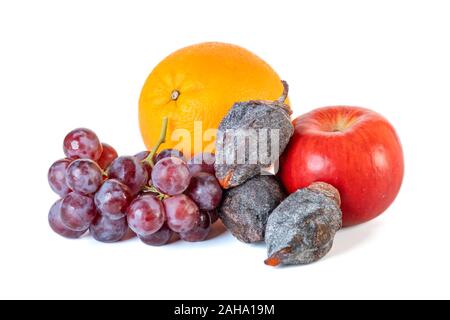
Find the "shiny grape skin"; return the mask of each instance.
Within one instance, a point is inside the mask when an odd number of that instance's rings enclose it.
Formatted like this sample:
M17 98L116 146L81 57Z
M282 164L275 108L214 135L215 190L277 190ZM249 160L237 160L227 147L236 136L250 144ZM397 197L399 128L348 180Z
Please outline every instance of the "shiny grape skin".
M222 195L223 191L216 178L212 175L208 173L200 172L193 176L189 186L185 193L198 205L201 210L212 210L217 208L220 204L222 199Z
M155 164L161 160L167 158L171 157L175 157L180 159L184 161L186 161L186 160L182 152L176 149L164 149L155 156L154 161Z
M71 159L90 159L95 161L99 159L101 155L103 150L100 141L95 133L91 130L84 128L79 128L72 131L65 137L63 145L64 152L67 157Z
M51 188L55 193L62 197L63 197L70 193L71 189L67 186L66 179L66 171L68 167L72 161L69 159L61 159L52 164L48 172L48 181Z
M148 177L151 177L152 168L150 164L151 163L145 162L150 153L149 151L142 151L134 156L138 161L142 162L144 166L147 170L148 174ZM154 160L154 157L153 158Z
M127 210L127 218L130 229L139 236L146 237L156 233L163 225L166 219L164 208L162 202L153 195L142 195L135 199L130 205Z
M102 184L103 180L103 174L102 170L97 163L91 160L87 159L79 159L72 162L68 167L66 173L66 181L68 186L75 192L87 195L93 194L99 189Z
M102 147L103 151L100 157L97 162L100 167L104 170L106 170L113 161L118 157L118 153L117 152L113 147L106 143L102 143Z
M99 213L111 220L117 220L122 218L126 216L126 211L132 199L131 192L127 186L117 180L113 179L107 179L103 184L95 195L94 199L97 210L98 209Z
M64 225L69 229L75 231L83 231L87 230L97 214L94 203L92 197L87 196L72 192L67 195L62 201L61 206L61 220Z
M54 203L49 212L48 219L49 224L52 230L59 235L66 238L72 239L76 239L81 237L88 230L80 231L74 231L69 229L62 223L61 218L61 210L62 198Z
M120 241L126 234L128 230L128 226L127 221L125 217L121 219L115 220L108 219L106 216L98 215L93 221L89 229L91 234L95 240L106 243L111 243Z
M154 186L163 193L169 195L177 195L182 193L186 190L189 185L191 176L188 168L186 163L182 160L178 158L174 157L169 157L161 160L153 167L151 179Z
M200 216L197 222L194 227L190 230L186 232L180 232L179 235L182 240L190 242L196 242L203 241L206 239L210 232L211 228L211 220L209 215L207 212L201 211Z
M149 178L147 171L144 165L134 157L130 156L121 156L114 160L108 169L107 173L109 178L116 179L129 187L132 195L134 196L138 194L147 183Z
M143 237L145 236L139 236L138 234L138 238L145 244L152 246L161 246L165 245L169 243L174 233L165 223L162 228L155 233L149 236Z
M194 228L200 217L200 212L198 206L187 196L183 194L168 198L163 201L166 214L168 227L173 231L178 233L182 232L186 232Z
M213 175L215 175L214 163L215 163L215 155L211 153L199 153L192 158L187 162L191 175L194 175L200 172L204 172L209 173Z

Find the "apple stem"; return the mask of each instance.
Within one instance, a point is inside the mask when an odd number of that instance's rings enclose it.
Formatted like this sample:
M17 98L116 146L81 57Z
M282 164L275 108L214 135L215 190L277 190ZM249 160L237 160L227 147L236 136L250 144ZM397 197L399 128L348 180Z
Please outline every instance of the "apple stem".
M287 82L283 80L280 82L282 82L283 88L283 92L281 96L277 99L277 102L284 104L288 96L289 88L289 86Z
M161 127L160 137L157 143L155 144L147 158L143 161L149 163L152 168L154 165L153 158L156 153L161 145L162 144L166 142L166 138L168 126L168 117L164 117L162 121L162 129Z

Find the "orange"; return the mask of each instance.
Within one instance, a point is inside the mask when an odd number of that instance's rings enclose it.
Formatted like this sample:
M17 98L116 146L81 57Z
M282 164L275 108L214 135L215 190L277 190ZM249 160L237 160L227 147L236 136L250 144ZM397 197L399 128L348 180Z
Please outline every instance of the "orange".
M178 50L167 57L156 66L147 79L142 90L139 102L139 116L141 133L146 146L149 151L159 139L162 120L165 116L169 118L168 131L166 142L161 148L174 148L184 151L188 156L202 151L213 152L215 136L210 129L217 129L222 119L235 102L259 99L266 100L275 100L282 94L283 88L280 78L274 70L263 60L248 50L232 44L209 42L191 46Z

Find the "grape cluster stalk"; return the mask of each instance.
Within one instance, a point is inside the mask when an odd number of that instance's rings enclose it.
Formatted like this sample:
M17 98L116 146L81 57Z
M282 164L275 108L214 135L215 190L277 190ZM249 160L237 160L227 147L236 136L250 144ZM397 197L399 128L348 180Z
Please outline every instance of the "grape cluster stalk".
M142 151L133 156L120 156L112 146L101 142L93 131L85 128L79 128L72 131L64 138L63 150L66 157L53 163L48 172L48 181L52 190L60 197L51 207L48 218L51 229L60 236L71 239L79 238L88 232L97 241L108 243L121 241L130 230L145 244L153 246L162 246L179 239L190 242L204 241L208 238L212 226L217 220L217 210L222 200L222 190L215 176L214 166L215 156L210 153L200 153L189 159L179 150L169 149L158 150L165 141L168 119L164 118L159 141L150 151Z

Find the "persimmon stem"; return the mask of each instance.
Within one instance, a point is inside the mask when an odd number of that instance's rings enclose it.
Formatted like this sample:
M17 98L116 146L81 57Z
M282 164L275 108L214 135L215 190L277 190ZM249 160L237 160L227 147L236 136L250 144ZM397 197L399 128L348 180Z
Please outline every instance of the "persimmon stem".
M166 138L168 126L168 117L164 117L162 121L162 126L159 139L155 145L153 147L150 153L146 159L144 161L149 163L152 168L154 165L153 158L156 153L161 145L162 144L166 142Z
M284 103L287 98L289 90L289 86L286 81L282 80L283 90L283 91L282 95L278 98L277 102L282 103Z

